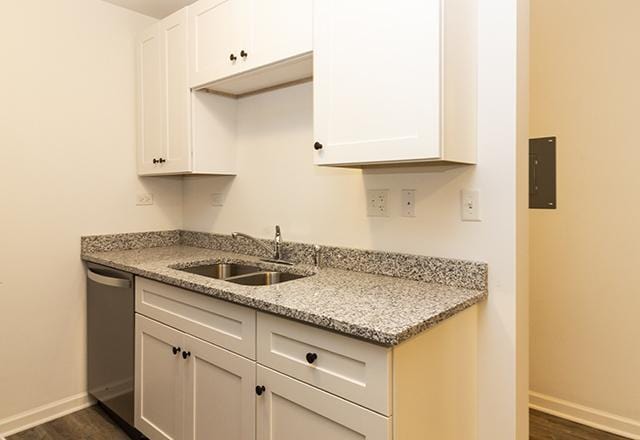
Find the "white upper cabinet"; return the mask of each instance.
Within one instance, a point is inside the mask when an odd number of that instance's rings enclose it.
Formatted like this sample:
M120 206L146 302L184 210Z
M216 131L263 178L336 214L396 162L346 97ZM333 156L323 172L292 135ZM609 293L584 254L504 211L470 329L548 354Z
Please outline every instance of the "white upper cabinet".
M191 41L190 72L190 87L196 87L216 79L231 75L242 69L239 65L246 64L246 57L241 56L240 51L250 49L245 47L247 43L245 35L250 12L249 5L249 0L200 0L189 8L190 37Z
M312 0L200 0L189 7L190 43L190 78L189 83L192 88L206 88L214 91L237 96L300 79L312 77Z
M235 174L235 120L236 102L230 98L201 93L192 93L189 87L189 49L188 10L185 8L160 21L141 35L138 41L138 88L139 114L138 137L138 175L190 174Z
M322 0L314 2L314 103L315 163L319 165L358 165L389 163L443 161L474 163L476 159L476 15L475 0L436 0L389 2L361 0Z

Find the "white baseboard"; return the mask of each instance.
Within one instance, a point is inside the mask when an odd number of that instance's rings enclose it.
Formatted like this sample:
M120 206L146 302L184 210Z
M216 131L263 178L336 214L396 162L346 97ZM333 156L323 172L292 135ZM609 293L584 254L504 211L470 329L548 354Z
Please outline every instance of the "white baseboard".
M32 409L16 415L0 420L0 440L6 440L3 438L39 425L74 412L92 406L96 402L86 393L81 393L76 395Z
M640 440L640 421L620 416L591 408L542 394L530 391L529 396L529 404L530 408L579 423L588 426L635 440Z

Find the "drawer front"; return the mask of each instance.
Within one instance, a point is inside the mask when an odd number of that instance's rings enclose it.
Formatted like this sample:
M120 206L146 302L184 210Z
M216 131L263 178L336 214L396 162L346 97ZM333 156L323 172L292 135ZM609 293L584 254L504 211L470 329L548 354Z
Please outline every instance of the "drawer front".
M352 338L293 321L258 312L258 331L257 358L259 363L385 415L391 415L391 350Z
M157 320L165 324L249 358L255 360L255 342L256 312L252 309L165 284L142 278L136 277L136 312Z

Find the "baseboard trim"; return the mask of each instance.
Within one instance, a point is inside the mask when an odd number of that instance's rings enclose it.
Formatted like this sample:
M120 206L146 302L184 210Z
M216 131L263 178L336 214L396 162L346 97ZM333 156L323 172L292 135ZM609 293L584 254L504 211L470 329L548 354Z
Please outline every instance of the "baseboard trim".
M640 421L623 417L570 402L539 393L529 391L529 407L533 409L579 423L588 426L635 440L640 440Z
M90 397L88 393L81 393L76 395L32 409L16 415L0 420L0 440L6 440L3 438L39 425L82 409L84 409L95 404L95 400Z

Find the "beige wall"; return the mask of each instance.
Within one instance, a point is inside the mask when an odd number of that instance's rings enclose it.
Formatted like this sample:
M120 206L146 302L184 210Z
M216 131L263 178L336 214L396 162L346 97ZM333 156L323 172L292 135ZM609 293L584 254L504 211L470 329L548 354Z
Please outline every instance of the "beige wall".
M526 341L528 329L516 322L516 307L522 323L526 318L526 281L518 301L516 296L517 268L521 280L529 269L516 259L517 250L527 245L526 212L520 202L520 240L516 243L516 151L521 165L519 196L527 196L523 178L526 174L527 95L526 68L518 70L518 62L526 63L526 43L521 58L517 61L517 32L525 30L516 25L518 12L527 23L527 1L502 0L481 3L479 127L479 165L359 170L315 167L312 163L312 84L306 84L243 99L239 106L239 128L238 175L234 177L189 177L184 180L185 228L226 233L241 231L267 238L272 237L274 224L281 224L285 240L292 240L482 260L489 262L490 299L480 309L479 336L479 439L500 440L528 439L526 396L528 390ZM478 188L481 192L482 223L465 223L460 221L460 191L464 188ZM365 194L367 189L390 189L390 218L370 218L366 217ZM400 218L400 189L417 189L416 218ZM224 207L212 207L210 194L224 191L226 199ZM517 90L517 77L523 76L522 89ZM517 104L524 119L517 120Z
M638 205L640 150L638 143L640 88L640 58L637 51L640 38L640 3L636 0L532 0L531 86L531 137L556 135L558 139L558 210L531 210L531 390L539 394L537 401L553 406L553 398L565 401L554 404L571 415L580 414L587 420L628 428L640 439L640 260L640 209ZM587 409L571 408L571 404L584 405ZM602 417L597 411L612 413Z
M0 397L0 427L8 417L86 391L85 358L85 288L83 270L79 257L79 238L81 234L177 228L182 224L181 179L137 179L135 165L135 129L134 34L153 20L97 0L21 0L1 2L3 22L0 28ZM157 204L149 207L135 207L135 195L139 192L152 192Z

